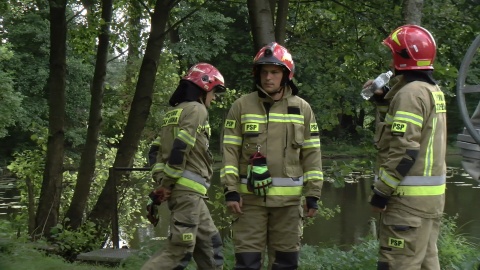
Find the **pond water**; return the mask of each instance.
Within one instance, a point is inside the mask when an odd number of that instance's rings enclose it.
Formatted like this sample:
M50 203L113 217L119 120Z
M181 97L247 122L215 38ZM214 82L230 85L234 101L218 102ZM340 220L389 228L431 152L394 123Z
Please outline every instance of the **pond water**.
M322 193L322 202L325 207L333 208L338 205L341 209L341 213L337 213L334 217L328 220L321 218L316 218L313 224L304 228L303 244L329 246L336 245L342 247L346 247L359 242L361 238L369 235L371 219L374 218L378 220L379 216L371 212L368 200L372 178L362 178L355 182L347 183L344 188L335 188L330 182L325 182ZM471 242L480 243L480 213L476 205L480 200L480 188L479 183L471 179L461 168L458 160L448 162L450 166L447 180L446 203L445 212L448 217L458 215L457 222L459 232L470 238ZM159 208L160 216L160 221L156 228L144 222L139 218L137 223L130 227L136 229L134 237L128 245L132 248L138 248L143 241L159 237L164 237L168 236L169 212L165 204ZM19 198L14 186L15 179L3 177L0 181L0 218L5 217L7 213L11 213L19 208L18 202ZM213 182L218 183L218 172ZM222 235L228 235L228 231L223 230Z
M303 244L311 245L330 246L334 245L342 247L346 247L359 242L361 238L365 237L370 233L372 217L378 220L379 214L372 213L368 200L371 189L372 178L367 178L346 184L344 188L336 188L330 182L325 182L322 192L322 202L325 207L332 208L340 205L341 213L337 213L334 217L328 220L317 217L313 224L304 228ZM480 199L480 187L478 182L473 180L458 167L449 167L448 173L445 212L447 216L458 216L456 221L460 232L473 242L480 243L480 211L475 207L471 207ZM162 205L160 210L161 219L156 228L149 226L142 228L137 227L134 239L130 243L131 247L137 248L140 242L155 237L164 237L168 236L169 212L167 207ZM219 175L215 175L214 185Z

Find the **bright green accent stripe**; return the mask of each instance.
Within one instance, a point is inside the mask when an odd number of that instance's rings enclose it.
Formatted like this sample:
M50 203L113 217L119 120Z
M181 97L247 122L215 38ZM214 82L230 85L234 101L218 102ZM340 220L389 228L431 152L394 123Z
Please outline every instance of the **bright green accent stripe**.
M420 127L424 126L423 125L423 117L419 115L408 112L402 111L397 111L395 115L393 120L396 121L403 121L411 123Z
M386 172L384 168L381 167L379 172L379 176L380 180L386 184L388 186L392 188L396 188L399 185L400 181L396 178L390 175Z
M178 184L193 189L201 194L206 194L207 192L207 188L201 184L189 179L182 177L180 177L176 182L175 184Z
M324 172L315 170L313 171L308 171L304 173L304 182L316 180L324 180L323 173Z
M303 146L302 144L302 149L315 148L319 148L321 147L320 140L319 138L314 138L306 140L305 139Z
M385 122L388 124L392 124L393 122L393 116L387 113L385 117Z
M152 142L152 145L159 146L161 145L161 139L162 138L158 137Z
M228 165L226 166L224 166L221 170L221 175L219 176L223 177L227 175L228 174L232 174L238 177L238 168L234 166Z
M294 187L277 187L273 186L268 189L267 197L268 196L297 196L301 195L303 187L302 186ZM238 186L238 188L239 192L245 194L253 194L252 192L248 191L247 185L245 184L241 184L241 182Z
M166 174L172 178L178 178L182 176L183 171L181 170L177 170L171 167L167 164L165 167L164 171L165 173Z
M266 115L252 114L245 114L241 115L241 124L248 123L267 123L267 117Z
M433 125L431 133L426 151L426 154L424 168L424 176L431 176L432 174L434 159L434 150L435 132L438 118L437 120L436 116L433 120Z
M226 144L238 145L241 146L242 142L242 137L231 135L224 135L224 138L223 143Z
M445 193L446 186L444 183L443 185L435 186L398 186L392 195L409 196L432 196L441 195Z
M417 66L422 67L426 66L430 66L431 65L431 61L429 60L420 60L418 61L417 62Z
M383 106L377 106L378 111L384 113L388 111L388 106L385 106L381 105Z
M152 169L152 173L154 173L159 172L164 170L165 166L165 164L163 163L155 163Z
M293 114L286 114L270 113L269 116L269 121L271 122L290 123L304 124L304 117L303 115Z
M191 136L188 132L182 129L183 130L180 130L177 136L180 139L186 143L192 146L193 147L195 143L196 139L196 138Z

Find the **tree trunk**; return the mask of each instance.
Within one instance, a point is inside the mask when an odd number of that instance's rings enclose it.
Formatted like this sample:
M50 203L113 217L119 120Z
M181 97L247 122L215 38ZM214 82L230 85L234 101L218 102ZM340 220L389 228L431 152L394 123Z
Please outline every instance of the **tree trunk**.
M277 14L276 18L275 29L275 34L276 42L277 42L282 45L285 45L286 31L286 27L288 12L289 0L278 0Z
M268 0L248 0L247 3L249 12L249 16L252 32L255 51L256 52L262 48L265 45L271 42L275 41L275 34L273 22L272 17L272 13L270 8L270 4Z
M135 93L132 103L123 138L120 142L116 157L114 162L113 167L130 167L135 153L136 153L139 141L147 119L152 101L154 83L158 65L159 57L166 35L165 30L170 11L177 1L161 0L157 0L154 13L152 15L151 30L142 64L140 70ZM111 221L116 207L112 203L112 199L115 193L114 179L120 179L121 173L115 172L111 172L97 202L89 216L89 220L95 222L100 229L106 229ZM120 181L117 181L117 186Z
M34 234L43 234L48 237L50 234L50 229L58 223L59 209L63 178L64 139L65 115L66 100L65 96L66 80L66 36L67 32L66 15L65 13L67 0L50 0L50 38L51 42L50 47L50 72L47 85L49 108L49 129L47 146L46 161L38 207L36 215L35 230Z
M102 18L104 22L101 27L98 39L97 55L95 69L93 79L91 86L91 99L87 135L86 142L81 157L80 166L74 193L70 206L66 214L67 221L66 224L71 226L72 229L76 229L82 224L82 220L95 171L97 149L99 140L98 139L102 121L102 117L101 113L103 101L105 76L106 76L107 62L109 44L110 26L112 15L112 0L102 0Z
M26 177L25 182L26 180L27 195L27 199L28 223L28 233L29 235L33 235L35 228L35 203L34 186L30 177Z
M406 24L410 24L421 25L422 14L423 4L423 0L405 0L403 4L403 13L405 21Z
M140 58L141 40L141 8L139 1L130 1L129 5L127 10L129 19L128 22L128 51L126 71L126 84L127 94L132 92L128 90L133 90L135 86L133 80L136 76L137 68L137 62Z

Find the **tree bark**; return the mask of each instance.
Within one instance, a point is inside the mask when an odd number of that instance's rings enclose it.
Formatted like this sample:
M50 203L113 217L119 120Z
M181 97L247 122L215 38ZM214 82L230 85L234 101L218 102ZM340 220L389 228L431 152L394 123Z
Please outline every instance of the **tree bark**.
M421 25L422 14L423 4L423 0L405 0L403 4L403 13L405 21L406 24L410 24Z
M275 41L275 32L272 17L272 13L270 7L270 2L267 0L248 0L247 3L249 12L249 16L255 51L256 52L262 48L265 45L271 42Z
M151 32L147 44L145 53L140 70L135 93L132 103L123 138L121 139L113 167L130 167L135 153L150 110L152 100L155 77L157 71L159 58L166 35L165 30L170 11L177 2L169 0L157 0L154 13L152 15ZM115 209L115 205L111 202L120 181L116 181L117 186L114 186L114 179L120 179L121 173L115 171L110 174L97 202L89 216L89 220L95 222L99 228L106 229L111 222Z
M64 141L65 115L66 100L65 96L66 82L66 36L67 32L66 15L66 4L67 0L50 0L50 38L51 42L50 47L50 72L46 88L48 92L49 112L49 126L47 146L46 161L38 207L36 215L35 229L34 234L50 236L50 229L58 223L59 209L63 178Z
M126 87L128 93L132 93L128 90L134 89L135 85L133 80L136 76L137 68L137 62L140 58L141 42L141 6L139 1L130 1L129 5L127 10L129 19L128 20L128 51L126 73Z
M286 27L288 12L289 0L278 0L277 14L276 18L275 29L275 36L276 42L282 45L285 45L286 31Z
M98 139L101 127L102 119L101 113L103 101L105 76L106 76L107 62L110 33L110 25L112 17L112 0L102 0L102 18L105 23L101 27L98 39L97 55L93 79L90 90L91 94L91 99L88 125L86 143L81 156L80 165L77 181L71 204L66 214L67 224L73 229L77 229L81 225L86 205L92 182L94 177L96 161L96 157L99 140Z

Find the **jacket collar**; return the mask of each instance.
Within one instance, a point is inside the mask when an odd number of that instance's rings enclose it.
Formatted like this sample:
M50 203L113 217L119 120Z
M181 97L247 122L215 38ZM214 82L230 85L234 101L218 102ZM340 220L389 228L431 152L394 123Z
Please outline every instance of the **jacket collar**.
M263 102L274 103L275 101L260 85L256 85L257 91L259 97ZM282 97L278 101L284 100L293 95L292 93L292 89L287 85L285 86L284 87L284 92Z

